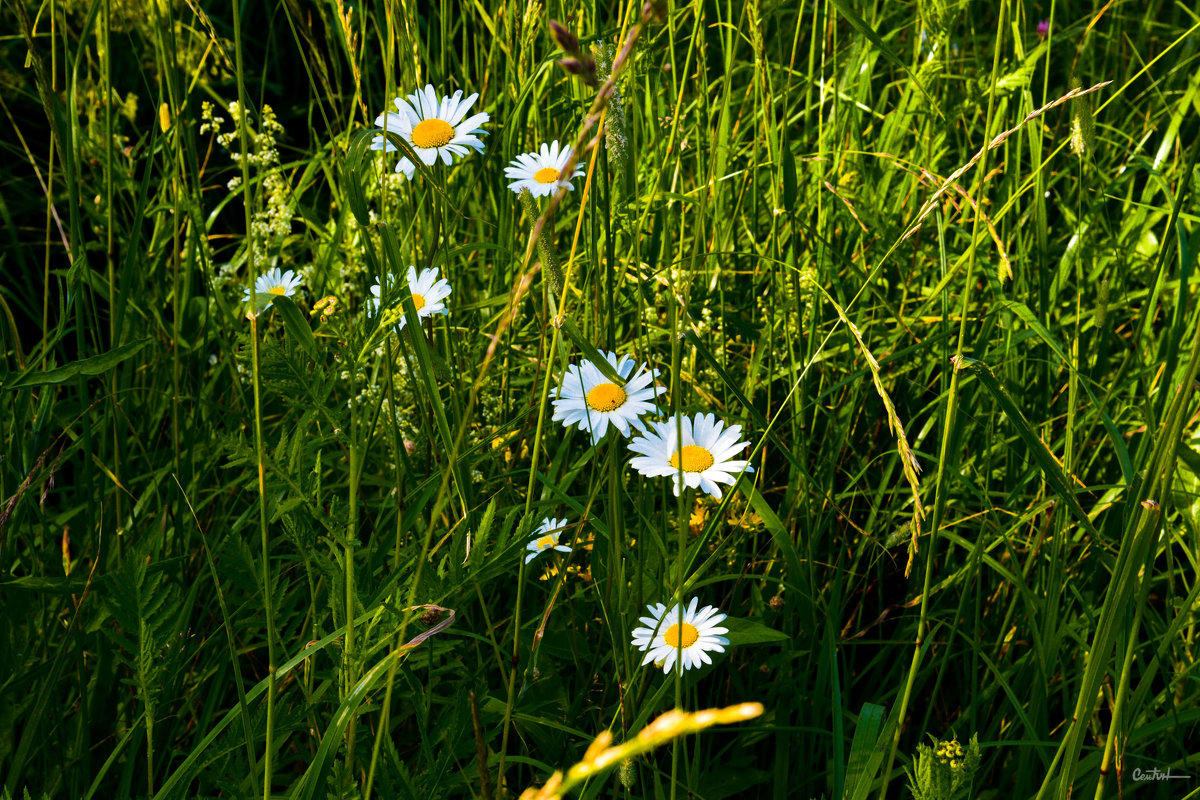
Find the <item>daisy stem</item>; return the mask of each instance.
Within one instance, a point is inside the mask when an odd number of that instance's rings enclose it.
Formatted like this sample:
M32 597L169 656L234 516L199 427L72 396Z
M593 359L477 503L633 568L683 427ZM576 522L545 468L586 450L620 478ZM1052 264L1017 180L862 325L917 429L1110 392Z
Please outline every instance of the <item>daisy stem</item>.
M351 370L350 407L349 475L348 483L349 529L347 533L344 558L345 614L346 623L343 656L343 697L348 696L357 680L353 666L355 654L354 643L354 574L355 542L357 534L358 508L357 498L360 475L358 467L358 429L359 423L355 390L355 370ZM352 774L355 732L355 718L350 718L345 730L346 748L346 775Z
M266 510L265 483L265 457L262 432L262 417L260 355L256 315L252 313L250 317L253 367L253 387L258 488L259 492L259 521L261 548L264 615L267 628L268 662L267 719L264 764L264 800L269 800L271 781L276 666L274 618L271 593L270 552Z
M678 384L682 354L681 340L678 334L679 312L678 305L672 303L671 322L672 403L675 407L673 419L676 429L676 447L679 453L676 477L677 555L675 600L677 604L677 620L678 642L674 673L675 683L675 709L682 709L682 694L684 615L683 602L686 538L689 520L686 508L686 501L689 494L684 481L682 450L683 446L681 404L681 394ZM679 740L675 738L672 742L672 760L670 790L670 800L676 799L679 761Z
M522 558L519 569L516 604L513 619L513 646L504 719L502 727L502 738L497 777L497 786L503 794L505 761L512 711L515 699L515 685L519 660L519 649L521 610L525 580L525 562ZM538 406L538 420L531 455L529 479L525 496L524 518L529 519L533 501L538 462L550 389L552 370L546 369ZM552 325L553 331L550 348L546 352L548 356L558 350L560 328Z
M521 618L521 607L523 598L525 579L525 561L522 557L518 570L517 595L513 618L513 645L504 719L502 727L502 738L496 783L497 788L503 797L506 793L504 773L511 718L515 697L515 684L519 659L519 638ZM528 499L532 496L531 489L527 494L525 518L528 518L530 504ZM538 438L541 432L541 421L539 417ZM535 473L531 465L531 476ZM536 462L536 447L534 458Z
M620 474L618 448L621 440L614 435L609 450L608 469L609 521L609 582L610 590L615 587L618 610L617 618L624 624L627 619L627 595L623 573L622 551L623 547L623 534L622 501L620 495Z
M253 369L253 384L255 443L259 497L259 519L261 550L264 614L267 631L268 663L267 712L263 766L263 800L270 800L273 762L276 662L274 618L271 591L270 554L265 495L265 457L262 429L261 375L255 292L257 277L257 265L254 259L253 193L250 178L250 135L247 125L249 110L247 99L242 46L240 4L235 1L232 5L239 113L237 118L238 138L242 148L241 169L241 183L246 227L245 242L251 309L250 317Z
M558 267L548 232L541 230L536 223L540 221L537 207L530 192L524 188L519 195L525 212L534 223L534 230L543 267L550 277L551 285L546 293L550 307L551 319L557 319L558 307L555 297L556 293L563 291L561 271ZM497 785L503 793L505 760L512 710L515 699L515 685L519 655L520 618L524 584L525 563L523 559L519 569L516 605L514 611L512 663L508 686L497 780ZM539 401L538 421L532 448L529 478L525 498L524 518L528 519L531 512L541 444L550 389L552 370L546 369ZM559 349L560 327L554 323L550 346L546 351L548 364ZM583 199L586 203L586 186Z
M112 102L105 102L104 124L105 146L104 175L106 250L109 307L117 309L117 297L115 263L113 189L113 131ZM112 99L110 34L111 30L111 0L104 2L101 32L103 52L101 71L104 83L104 97ZM113 449L112 454L114 476L119 485L121 472L121 437L117 418L114 414L112 430ZM109 347L113 349L119 347L118 314L109 313ZM117 490L114 494L115 514L119 534L123 527L122 493ZM117 373L115 365L110 377L113 393L117 391ZM177 340L173 350L179 349Z

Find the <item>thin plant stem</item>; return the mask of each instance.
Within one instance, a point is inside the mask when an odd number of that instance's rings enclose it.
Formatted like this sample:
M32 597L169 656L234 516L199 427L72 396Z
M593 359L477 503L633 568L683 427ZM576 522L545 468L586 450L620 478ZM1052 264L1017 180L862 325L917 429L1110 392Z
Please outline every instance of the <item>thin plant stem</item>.
M961 299L959 326L949 388L947 392L939 456L934 508L930 530L930 542L924 552L925 567L913 653L896 718L903 722L911 699L925 644L924 637L928 626L929 599L933 583L933 571L940 530L947 502L948 481L953 470L947 467L951 458L950 447L953 437L957 407L959 368L966 338L967 325L983 212L979 209L975 215ZM994 44L991 86L995 87L999 73L1000 52L1008 11L1008 0L1002 0L998 16L996 40ZM891 747L885 764L879 798L884 800L890 781L892 768L903 729L903 724L897 724L892 739ZM980 155L974 197L982 199L990 148L985 144ZM992 126L997 92L993 91L989 96L983 134L986 141Z
M260 554L264 617L267 630L268 662L267 711L263 765L263 799L270 800L272 782L275 710L275 684L277 668L275 644L276 636L273 604L271 590L270 545L267 517L265 481L265 453L262 429L262 401L259 340L254 290L258 266L255 259L253 192L250 179L249 136L247 121L249 111L245 81L240 6L236 0L231 3L234 25L236 78L239 99L238 136L242 148L241 179L246 228L245 242L251 310L249 317L252 349L252 367L256 464L259 501Z
M514 632L510 674L507 689L506 705L498 770L497 786L503 791L505 764L512 709L515 701L516 676L519 656L520 618L525 580L524 559L519 568L516 602L513 626ZM552 370L546 369L539 401L538 421L531 453L530 473L525 497L524 518L528 519L531 511L538 463L550 390ZM583 217L582 212L589 195L588 190L595 170L597 151L594 147L581 199L581 210L577 222L565 273L559 273L561 296L557 304L554 300L553 292L547 292L551 316L556 322L560 309L565 307L570 271L574 259ZM540 218L536 214L536 206L530 193L525 189L519 197L534 225L532 234L537 240L536 245L541 255L553 263L558 263L547 231L542 231L541 224L546 218L546 211ZM551 354L558 352L561 331L559 324L552 324L553 332L545 363L551 363ZM571 175L574 155L563 172ZM602 130L604 113L602 109L597 130Z
M109 347L113 349L119 346L117 323L116 274L114 252L115 216L113 205L113 116L112 112L113 92L111 73L110 35L111 31L111 0L105 0L101 30L102 64L101 69L103 78L105 149L104 181L106 244L105 248L109 310ZM118 427L118 418L115 414L112 419L113 473L119 485L121 472L121 438ZM122 493L118 488L114 493L114 508L118 532L122 529ZM110 391L117 396L117 370L115 365L110 374Z
M515 702L515 690L519 659L521 610L525 583L525 561L522 557L518 570L516 603L513 614L513 643L510 668L497 778L497 785L500 791L504 791L504 768L513 707ZM538 419L533 443L531 449L530 475L526 491L523 518L529 520L536 482L538 461L544 432L547 402L549 396L552 370L546 369L540 396ZM560 328L553 326L550 348L545 352L549 354L557 351Z
M346 625L343 655L343 696L348 696L357 681L357 672L355 668L356 646L354 620L356 611L354 583L355 579L354 567L358 524L358 493L360 477L359 463L360 459L359 448L360 424L354 387L355 379L352 372L351 384L349 462L348 499L349 529L346 535L343 578L345 587L344 600ZM345 728L346 750L345 772L352 775L353 766L356 718L351 718Z
M683 622L684 604L686 537L688 527L687 500L690 496L684 481L683 441L682 430L682 392L678 384L678 377L681 371L682 345L678 332L680 307L677 302L671 304L671 337L672 347L671 362L672 388L671 392L678 458L677 471L675 476L676 484L677 545L674 599L677 615L678 648L673 672L674 686L674 708L682 711L683 642L684 630ZM678 788L678 772L680 757L680 743L676 738L672 743L670 798L675 800Z

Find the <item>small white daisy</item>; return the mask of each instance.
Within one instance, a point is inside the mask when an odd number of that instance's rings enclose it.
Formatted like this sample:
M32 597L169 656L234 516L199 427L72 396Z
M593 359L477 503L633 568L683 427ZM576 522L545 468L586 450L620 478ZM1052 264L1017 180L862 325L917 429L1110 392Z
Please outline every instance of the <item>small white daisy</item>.
M414 266L409 266L407 274L408 285L419 318L428 317L436 313L449 314L443 302L453 291L446 278L438 279L438 268L424 268L418 276ZM377 283L369 288L373 298L369 300L376 314L379 310L381 285ZM404 329L406 322L401 305L401 313L396 330Z
M639 618L646 627L635 628L632 633L632 644L647 653L641 664L661 662L665 673L670 673L678 658L684 670L712 663L707 651L723 652L730 640L720 635L728 632L727 628L717 626L728 616L711 605L697 611L698 598L693 598L685 611L679 606L667 612L665 605L659 603L648 606L651 616Z
M563 176L562 172L572 154L571 147L560 148L559 142L555 140L548 146L543 142L539 151L519 155L505 170L506 177L515 181L509 184L509 188L519 194L522 189L528 189L535 198L550 194L563 185L572 190L571 178L582 177L585 173L577 166L573 174L568 177Z
M552 420L560 420L567 429L575 425L582 430L590 430L593 444L598 443L607 431L610 424L628 438L632 434L631 427L644 432L646 427L638 417L655 410L654 400L667 388L654 384L660 371L638 363L630 356L625 354L618 363L616 353L600 351L624 382L620 385L609 380L591 361L584 360L580 366L570 365L561 379Z
M302 286L302 281L291 269L282 274L279 268L274 268L262 274L256 279L253 292L249 289L244 290L244 301L254 300L257 313L265 310L271 303L276 296L289 296Z
M568 523L567 519L543 518L542 524L534 532L534 537L527 546L527 550L533 551L524 558L527 564L545 550L553 549L562 552L571 552L571 548L558 542Z
M750 442L740 441L741 425L733 425L723 429L725 422L717 420L713 414L696 414L694 418L673 416L665 422L650 422L651 429L630 442L630 449L641 455L630 460L631 466L647 477L668 476L674 478L674 495L679 496L681 465L683 482L687 487L698 488L719 499L723 494L717 483L733 485L737 473L754 471L747 461L729 459ZM682 447L678 439L679 426L682 426Z
M477 136L488 133L479 127L490 120L489 116L485 111L463 119L478 97L477 93L463 99L461 89L452 96L443 96L440 103L431 84L404 99L397 96L393 101L398 111L380 114L375 121L376 127L399 134L412 146L416 153L427 166L435 165L439 154L446 165L451 165L454 156L466 156L470 147L482 152L485 146ZM416 167L407 157L402 157L394 170L412 180ZM373 138L371 148L376 150L395 151L397 147L381 133Z

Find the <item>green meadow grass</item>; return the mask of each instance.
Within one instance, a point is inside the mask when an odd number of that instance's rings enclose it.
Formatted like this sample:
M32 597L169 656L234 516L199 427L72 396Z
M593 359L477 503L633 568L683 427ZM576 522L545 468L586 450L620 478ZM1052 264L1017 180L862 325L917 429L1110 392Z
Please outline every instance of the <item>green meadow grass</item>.
M5 798L515 798L561 771L574 798L1200 798L1200 525L1197 149L1200 145L1200 17L1185 3L883 3L698 0L691 3L327 2L199 3L188 0L14 0L0 7L4 246L0 253L0 774ZM660 370L660 415L710 413L741 428L752 467L718 499L630 469L629 441L612 432L598 444L550 419L561 374L599 349L631 354ZM441 95L478 93L486 149L404 180L391 171L400 154L369 150L374 117L428 82ZM703 669L663 674L630 643L647 605L696 598L727 613L730 645ZM508 162L550 140L577 143L581 176L561 198L519 199L502 174ZM422 320L402 285L407 266L436 267L452 286L447 313ZM254 316L242 293L271 267L298 272L304 289ZM565 518L571 551L524 560L533 532L544 518ZM581 39L574 69L595 58L594 81L560 68L552 18ZM723 720L659 716L750 703ZM384 313L371 310L369 286L383 278Z

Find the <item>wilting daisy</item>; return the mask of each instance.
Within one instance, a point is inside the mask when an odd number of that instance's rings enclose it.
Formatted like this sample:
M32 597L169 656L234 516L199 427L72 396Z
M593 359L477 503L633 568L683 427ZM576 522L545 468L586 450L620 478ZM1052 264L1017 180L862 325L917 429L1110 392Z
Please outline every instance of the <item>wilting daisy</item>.
M412 146L416 153L427 166L432 166L440 155L445 165L451 165L454 156L466 156L470 147L482 152L484 146L478 135L488 133L479 127L491 118L485 111L463 119L478 97L477 93L463 99L461 89L452 96L443 96L440 103L431 84L404 99L397 96L393 101L397 111L380 114L375 121L376 127L399 134ZM381 134L374 137L370 146L374 150L396 151L397 147ZM416 166L406 157L402 157L394 170L412 179Z
M555 408L552 419L561 420L565 427L576 426L580 429L590 431L593 444L599 442L611 425L627 437L632 436L631 427L644 432L646 428L639 417L655 409L654 400L666 388L653 384L660 371L638 363L630 356L625 354L618 363L616 353L600 352L623 380L622 384L612 382L590 361L584 360L580 366L570 365L561 380L557 398L552 402Z
M276 296L289 296L302 286L301 279L291 270L283 273L276 267L262 274L256 279L253 292L249 289L244 290L244 301L255 301L256 311L260 312L266 309Z
M563 176L562 172L572 154L571 147L560 148L559 142L555 140L548 146L543 142L539 151L519 155L505 170L506 177L514 181L508 187L518 194L523 189L528 189L534 197L548 195L563 185L572 190L571 179L584 176L584 172L577 167L572 175L568 177Z
M423 319L436 313L449 314L442 301L452 293L452 289L445 278L438 279L438 268L424 268L418 276L414 266L409 266L407 274L408 285L418 316ZM372 297L369 301L377 314L380 302L381 286L377 283L370 288ZM406 317L400 316L396 330L404 329L406 323Z
M736 473L754 471L747 461L729 459L750 442L740 441L741 425L734 425L727 427L712 414L696 414L694 418L673 416L665 422L650 422L652 428L630 442L630 449L641 455L630 460L631 466L647 477L669 476L674 478L674 491L677 497L680 490L680 468L684 485L693 488L698 488L719 499L723 494L717 483L734 485ZM682 440L677 439L681 426Z
M527 546L528 550L533 551L525 557L525 563L529 563L543 551L553 549L562 552L571 552L571 548L558 542L568 523L567 519L544 518L541 525L534 532L534 537Z
M639 618L646 627L635 628L632 634L632 644L647 653L641 665L661 661L665 673L670 673L678 658L684 670L712 663L707 651L723 652L729 640L721 635L729 630L717 625L728 616L711 605L697 611L698 598L693 598L685 611L678 606L668 612L665 605L659 603L648 606L651 616Z

